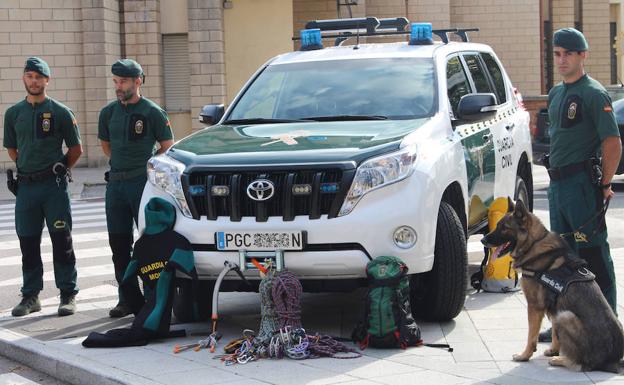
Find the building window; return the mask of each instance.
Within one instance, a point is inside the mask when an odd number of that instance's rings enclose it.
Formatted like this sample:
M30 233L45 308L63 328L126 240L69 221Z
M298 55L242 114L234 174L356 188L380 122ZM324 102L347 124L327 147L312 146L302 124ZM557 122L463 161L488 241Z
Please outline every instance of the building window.
M163 48L164 78L165 108L169 113L173 112L190 111L190 72L188 42L188 34L167 34L162 36Z

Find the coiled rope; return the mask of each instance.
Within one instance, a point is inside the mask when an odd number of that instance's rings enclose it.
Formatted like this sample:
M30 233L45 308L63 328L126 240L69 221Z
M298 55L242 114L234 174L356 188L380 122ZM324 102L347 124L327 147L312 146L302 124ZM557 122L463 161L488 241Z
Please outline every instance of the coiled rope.
M286 270L284 271L276 272L273 278L272 287L272 299L279 324L280 329L287 327L295 329L301 328L301 311L300 302L302 291L302 286L298 279L292 272Z
M264 343L268 343L273 335L279 328L279 323L272 298L272 290L274 279L274 274L273 270L269 270L266 276L261 281L259 287L259 292L261 299L261 320L258 337L256 337L259 342Z

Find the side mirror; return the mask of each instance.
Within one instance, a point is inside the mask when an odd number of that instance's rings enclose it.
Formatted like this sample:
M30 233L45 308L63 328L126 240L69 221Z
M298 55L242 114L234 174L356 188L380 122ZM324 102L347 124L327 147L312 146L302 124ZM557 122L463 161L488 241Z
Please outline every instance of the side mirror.
M496 96L492 93L476 93L474 94L468 94L461 97L458 106L458 119L463 120L470 121L486 119L495 113L497 108L496 105Z
M205 105L202 109L199 115L199 121L207 125L213 125L219 121L223 117L225 109L223 103L218 105Z

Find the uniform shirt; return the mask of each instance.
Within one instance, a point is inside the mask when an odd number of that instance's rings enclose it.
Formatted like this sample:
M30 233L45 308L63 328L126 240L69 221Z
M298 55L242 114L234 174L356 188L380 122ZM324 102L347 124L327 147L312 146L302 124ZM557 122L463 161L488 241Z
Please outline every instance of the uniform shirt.
M128 171L146 166L147 161L155 152L155 146L156 142L173 139L170 123L166 112L153 102L142 96L138 103L125 105L118 101L113 101L101 110L99 117L98 134L98 139L110 142L111 150L110 165L112 171Z
M81 143L79 129L72 111L66 106L51 98L47 97L41 104L30 104L26 99L10 107L6 112L4 118L4 133L3 144L5 148L14 148L18 150L17 168L20 173L32 173L42 171L48 168L63 158L62 146L63 140L68 147L77 145Z
M581 162L601 154L601 141L610 136L619 136L619 132L609 95L601 84L586 74L574 83L561 83L552 88L549 94L549 101L548 108L550 123L549 133L550 137L550 167L558 167Z

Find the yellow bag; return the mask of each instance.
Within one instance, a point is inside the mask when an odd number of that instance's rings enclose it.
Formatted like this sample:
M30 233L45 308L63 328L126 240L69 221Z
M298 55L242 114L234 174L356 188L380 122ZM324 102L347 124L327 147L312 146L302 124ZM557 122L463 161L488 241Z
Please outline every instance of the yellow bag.
M512 266L513 262L510 253L497 257L493 256L495 249L486 249L484 258L479 271L472 275L471 280L471 284L475 289L490 292L507 292L520 290L519 284L518 273ZM493 201L488 211L488 224L490 232L494 230L498 222L508 211L508 199L500 197Z

